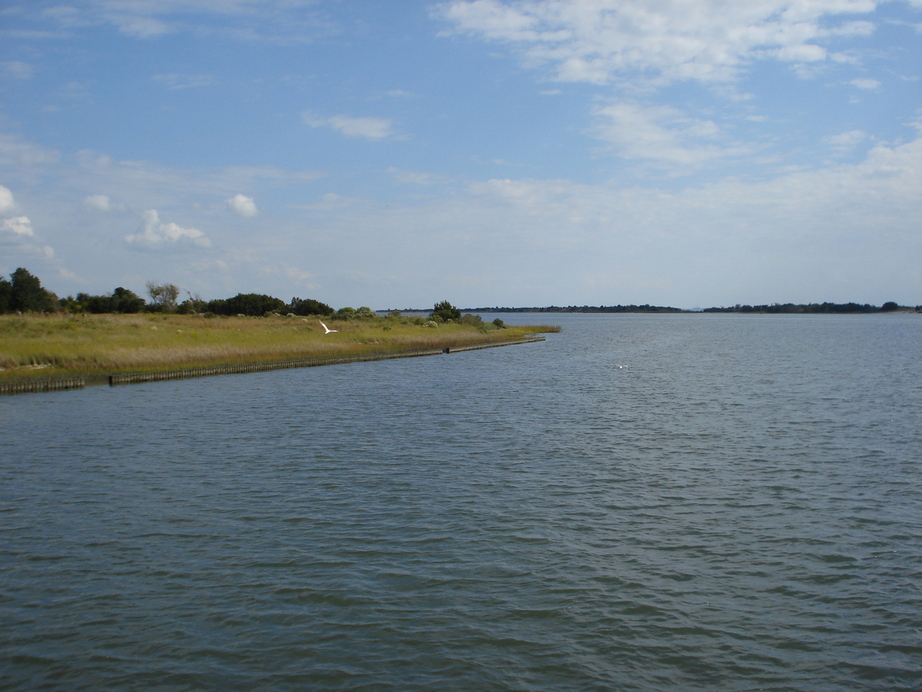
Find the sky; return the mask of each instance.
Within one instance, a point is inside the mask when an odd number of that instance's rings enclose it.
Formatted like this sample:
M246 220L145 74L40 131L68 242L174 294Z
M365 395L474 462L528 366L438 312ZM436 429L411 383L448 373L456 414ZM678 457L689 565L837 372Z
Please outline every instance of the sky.
M177 284L183 297L226 298L241 292L316 299L336 307L426 308L443 299L461 307L650 304L687 308L795 302L922 303L922 0L63 0L0 0L0 275L24 266L58 295L107 294L122 286L146 297L146 282Z

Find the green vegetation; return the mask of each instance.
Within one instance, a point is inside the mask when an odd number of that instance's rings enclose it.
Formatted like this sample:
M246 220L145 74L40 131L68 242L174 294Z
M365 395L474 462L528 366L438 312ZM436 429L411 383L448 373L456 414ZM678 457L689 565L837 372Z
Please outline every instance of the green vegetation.
M156 314L104 315L55 313L49 314L0 315L0 382L18 379L86 375L91 381L112 374L200 367L305 358L339 357L454 347L512 340L559 329L539 326L499 328L485 324L445 323L431 329L424 318L393 315L351 319L332 318L327 323L339 333L326 335L316 318L288 316L208 318L202 315Z
M54 312L104 314L135 314L143 312L152 313L204 314L232 316L263 316L269 314L291 314L296 316L333 315L333 308L319 301L294 297L289 304L272 296L258 294L238 294L230 298L205 301L190 294L187 300L179 302L181 290L178 286L168 283L147 282L146 286L149 302L126 288L118 287L109 295L93 295L82 293L61 299L41 286L40 280L22 267L11 274L11 282L0 276L0 313ZM359 308L370 312L370 308Z
M899 310L912 310L912 308L903 308L894 302L890 301L879 307L867 304L848 303L840 304L825 302L821 304L794 304L790 303L784 304L758 305L754 306L748 305L736 305L732 307L708 308L702 312L760 313L773 314L845 314L891 312ZM914 310L922 312L922 306L918 306Z
M381 317L368 307L334 309L321 301L294 297L290 303L262 294L238 294L231 298L206 301L192 295L180 304L180 289L172 284L147 283L149 302L121 286L108 295L94 296L83 293L60 300L42 287L39 279L20 267L11 276L11 281L0 278L0 381L82 376L93 382L114 374L237 365L315 358L365 356L462 347L510 341L559 328L535 326L506 328L499 320L487 325L476 315L464 315L445 300L435 306L445 312L432 319L404 316L395 311ZM327 335L318 322L322 316L337 333Z
M23 268L19 268L12 273L10 282L0 277L0 313L13 312L46 312L55 310L57 306L57 297L52 293L42 288L40 280Z
M461 319L461 311L450 303L449 301L441 301L443 302L436 303L433 310L430 314L430 319L446 322Z

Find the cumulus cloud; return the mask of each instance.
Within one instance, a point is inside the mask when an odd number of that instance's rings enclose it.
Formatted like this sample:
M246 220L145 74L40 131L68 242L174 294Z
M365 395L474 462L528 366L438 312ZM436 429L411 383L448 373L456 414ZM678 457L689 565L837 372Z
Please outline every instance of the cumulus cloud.
M0 215L12 213L16 206L12 192L4 186L0 185Z
M239 193L226 200L228 207L235 213L242 217L249 218L255 217L258 213L257 207L253 198Z
M202 231L194 228L184 228L174 223L164 223L160 221L159 215L156 210L146 210L144 214L144 220L138 233L125 236L125 242L130 246L149 249L164 249L185 246L199 247L203 248L211 246L211 242Z
M105 212L111 210L112 207L110 198L106 195L100 194L96 194L85 197L83 201L84 207L91 210Z
M25 216L18 216L4 219L0 223L0 231L10 233L14 236L22 238L34 237L34 233L32 227L30 219Z
M394 136L392 122L388 119L369 117L354 117L342 115L336 115L329 117L321 117L305 110L302 114L302 121L312 127L328 127L338 131L346 137L355 138L363 138L373 140L381 140Z
M583 0L557 1L454 0L438 5L435 12L458 32L513 46L529 66L550 66L557 80L601 84L627 80L656 80L664 83L687 80L715 83L733 80L748 63L758 59L775 58L783 61L814 62L833 57L818 43L831 36L866 34L874 29L870 22L835 21L836 16L872 12L878 4L873 0L819 0L795 4L787 0L727 3L721 0L633 0Z
M20 251L33 255L37 254L48 259L54 258L54 250L49 246L36 237L30 218L24 215L18 215L0 219L0 244L10 246ZM0 185L0 214L8 214L14 212L17 206L10 190Z

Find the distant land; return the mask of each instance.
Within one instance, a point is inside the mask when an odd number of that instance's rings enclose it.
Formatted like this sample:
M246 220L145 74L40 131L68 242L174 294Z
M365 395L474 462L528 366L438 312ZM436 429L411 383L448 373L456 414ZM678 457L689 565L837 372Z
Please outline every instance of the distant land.
M901 306L891 301L879 306L854 303L821 303L799 304L742 305L738 304L731 307L715 307L688 310L673 307L648 305L574 306L519 307L488 307L464 308L464 312L492 313L497 312L585 313L754 313L777 314L840 314L906 312L922 312L922 306ZM426 310L405 309L404 312L426 312Z

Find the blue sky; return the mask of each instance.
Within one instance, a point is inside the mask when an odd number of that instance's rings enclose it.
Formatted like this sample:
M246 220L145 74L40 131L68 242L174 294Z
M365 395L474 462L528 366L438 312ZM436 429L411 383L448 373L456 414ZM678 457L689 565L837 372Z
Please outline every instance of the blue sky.
M120 285L144 295L146 281L175 283L189 294L209 299L245 292L318 299L337 307L422 308L444 299L465 307L650 303L683 307L817 301L922 304L922 0L447 0L443 2L363 0L0 0L0 274L24 265L57 294L108 293Z

